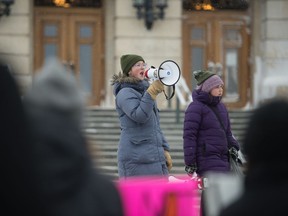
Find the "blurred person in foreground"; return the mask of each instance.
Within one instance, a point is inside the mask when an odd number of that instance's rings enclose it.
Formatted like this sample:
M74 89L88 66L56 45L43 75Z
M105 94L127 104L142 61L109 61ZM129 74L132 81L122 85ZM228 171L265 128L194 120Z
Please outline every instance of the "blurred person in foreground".
M115 74L112 79L113 90L116 98L115 103L119 117L121 129L120 139L118 149L118 168L119 178L124 178L136 176L162 176L168 180L169 171L172 167L172 160L169 151L170 149L167 141L164 136L160 127L159 116L159 112L157 107L156 98L159 93L163 92L164 88L163 84L157 79L151 85L145 77L145 72L147 65L141 56L133 54L121 55L121 65L122 73Z
M29 122L29 126L33 148L34 170L37 183L35 186L38 192L38 198L46 215L53 216L114 216L123 215L121 201L116 186L97 171L93 167L88 149L87 142L82 133L81 122L84 109L84 102L76 85L72 72L68 70L54 58L48 61L41 70L37 73L32 87L25 96L23 101Z
M37 197L35 185L36 181L33 177L34 172L32 170L33 163L32 160L32 146L29 141L26 120L18 84L12 73L11 68L2 60L0 63L0 136L1 155L0 157L1 163L1 210L4 214L14 216L25 215L36 216L43 215Z
M287 155L288 149L287 137L288 127L288 103L287 99L273 99L263 103L253 112L246 130L243 146L243 152L246 156L247 162L247 166L246 175L244 181L244 190L241 196L234 202L223 210L220 214L220 216L252 216L259 215L263 216L280 215L288 215L287 201L286 196L288 192L288 159Z

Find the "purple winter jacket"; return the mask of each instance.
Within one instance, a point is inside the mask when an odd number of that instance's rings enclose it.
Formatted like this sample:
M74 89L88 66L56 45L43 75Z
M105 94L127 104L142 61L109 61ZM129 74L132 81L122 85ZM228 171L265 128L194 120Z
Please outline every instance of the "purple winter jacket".
M228 149L231 147L235 147L238 151L240 146L232 134L230 124L229 114L225 106L221 101L221 97L214 97L204 91L198 90L194 90L192 94L193 102L190 103L185 112L183 134L184 146L183 144L185 165L190 165L195 164L197 167L197 175L203 176L207 171L224 172L228 172L230 169L228 158ZM218 110L225 128L225 133L216 115L209 106L215 106Z

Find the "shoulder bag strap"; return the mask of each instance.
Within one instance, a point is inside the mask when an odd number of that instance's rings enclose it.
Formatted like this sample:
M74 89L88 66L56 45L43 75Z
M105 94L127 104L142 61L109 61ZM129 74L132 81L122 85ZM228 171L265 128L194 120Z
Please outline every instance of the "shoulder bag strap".
M226 135L226 131L223 123L218 110L215 106L207 106L211 108L210 109L214 112L222 127L225 132Z

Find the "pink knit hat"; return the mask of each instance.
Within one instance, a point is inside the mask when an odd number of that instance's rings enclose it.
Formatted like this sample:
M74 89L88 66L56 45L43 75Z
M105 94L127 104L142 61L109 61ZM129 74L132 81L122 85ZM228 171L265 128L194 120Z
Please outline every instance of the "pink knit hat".
M224 84L221 78L217 75L212 75L214 76L211 76L202 83L199 87L199 88L208 93L210 93L210 91L214 88Z

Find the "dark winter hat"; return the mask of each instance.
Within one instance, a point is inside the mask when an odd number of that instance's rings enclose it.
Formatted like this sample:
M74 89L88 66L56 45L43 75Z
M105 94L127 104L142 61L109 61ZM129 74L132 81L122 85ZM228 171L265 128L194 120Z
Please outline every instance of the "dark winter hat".
M194 78L196 79L197 83L198 86L202 84L205 80L214 75L216 74L212 72L207 70L197 70L193 72Z
M128 74L133 65L139 61L141 61L145 62L143 58L141 56L132 54L122 55L120 62L121 60L121 68L123 72L127 77L128 75Z

